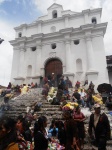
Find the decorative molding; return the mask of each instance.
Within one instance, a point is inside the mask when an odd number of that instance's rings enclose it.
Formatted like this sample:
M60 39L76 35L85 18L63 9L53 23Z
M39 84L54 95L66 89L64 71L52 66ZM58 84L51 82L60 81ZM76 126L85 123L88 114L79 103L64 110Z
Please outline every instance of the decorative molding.
M41 43L36 46L37 48L37 50L41 50L42 48L42 44Z
M70 14L66 14L62 15L63 18L66 19L64 18L69 18L70 16Z
M99 72L94 70L89 70L91 71L87 71L86 74L87 75L93 75L96 74L97 76Z
M63 60L62 59L62 58L55 56L57 57L50 57L46 59L43 61L41 69L45 69L44 68L48 61L52 60L54 58L60 60L62 62L62 66L65 66L65 64Z
M73 76L74 78L75 74L70 72L66 72L62 74L65 76Z
M62 5L55 3L54 3L48 8L47 9L47 10L54 9L58 7L59 9L59 7L62 8L63 8Z
M65 44L68 45L66 44L70 45L71 44L71 40L69 39L70 40L65 39Z
M75 73L79 76L81 76L83 73L83 71L78 71Z
M59 30L60 33L65 34L72 33L73 29L73 27L69 28L67 28Z
M17 77L13 79L17 80L25 80L25 78L21 77Z
M45 23L50 23L60 21L61 21L66 17L63 17L65 15L61 15L63 16L61 17L59 17L55 19L41 20L39 20L39 19L34 22L33 22L30 24L23 24L19 26L14 28L16 30L22 30L24 26L25 27L27 28L30 27L37 26L37 24L42 23L42 24ZM101 16L102 8L96 8L98 9L94 9L90 10L91 9L83 10L82 12L78 12L74 14L66 14L69 15L71 19L74 18L79 17L83 17L85 13L89 13L90 16L91 14L100 12L100 16ZM38 17L41 19L41 17L44 17L49 15L45 15L45 16ZM62 5L56 4L57 5L61 6L62 8ZM51 5L48 9L53 6Z
M32 76L26 76L26 78L32 78Z
M50 52L49 55L51 57L56 57L56 52Z
M26 52L26 49L25 48L21 48L20 51L21 52Z
M26 29L27 25L28 24L21 24L20 26L13 28L16 30L17 30L21 29L25 27Z
M44 34L42 33L37 34L31 35L32 39L37 39L41 40L43 38Z
M39 76L33 76L32 79L36 79L40 78L41 75L37 75Z
M75 34L76 36L76 34L79 35L80 33L84 33L83 34L87 32L87 31L92 32L90 31L94 32L93 31L95 32L96 31L96 35L91 35L91 37L103 36L104 35L106 31L107 23L99 23L101 24L92 25L94 24L89 24L81 26L78 28L70 28L62 29L57 32L45 34L37 34L30 36L32 37L27 37L17 38L14 40L10 41L10 43L12 46L16 46L18 45L19 47L19 44L24 42L24 43L28 44L26 43L32 42L36 42L36 40L39 40L51 38L60 37L64 34L67 35L68 33L69 37L71 33L71 36ZM101 31L102 31L104 32L100 34L97 32L98 30ZM84 38L86 37L82 37L80 38ZM98 36L97 34L98 33Z
M83 10L82 13L83 14L89 14L90 13L90 9L85 9L87 10Z
M94 28L94 24L85 24L87 25L82 25L80 26L81 30L86 31L90 30L90 31Z

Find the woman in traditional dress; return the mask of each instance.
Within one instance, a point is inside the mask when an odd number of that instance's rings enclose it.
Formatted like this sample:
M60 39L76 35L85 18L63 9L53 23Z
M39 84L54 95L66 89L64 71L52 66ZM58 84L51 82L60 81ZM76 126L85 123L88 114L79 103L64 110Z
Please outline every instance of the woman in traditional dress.
M73 117L74 119L77 123L78 133L79 141L80 145L79 143L80 147L81 148L83 149L84 147L84 142L85 134L84 121L86 119L84 115L81 111L80 107L78 106L77 105L75 112L74 110Z

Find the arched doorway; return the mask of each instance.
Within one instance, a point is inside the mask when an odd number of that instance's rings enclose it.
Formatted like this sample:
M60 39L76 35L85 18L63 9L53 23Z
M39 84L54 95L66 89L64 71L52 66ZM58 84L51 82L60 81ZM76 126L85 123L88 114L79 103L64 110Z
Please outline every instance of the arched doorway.
M55 80L58 81L58 80L63 73L62 64L62 62L58 59L54 58L56 59L51 59L46 63L45 68L45 76L49 78L51 77L54 72Z

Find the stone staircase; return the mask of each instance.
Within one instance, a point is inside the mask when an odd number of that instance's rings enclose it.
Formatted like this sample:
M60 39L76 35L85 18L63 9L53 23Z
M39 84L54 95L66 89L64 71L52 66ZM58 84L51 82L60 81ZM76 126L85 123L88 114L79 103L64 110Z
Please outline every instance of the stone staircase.
M58 105L52 105L48 102L46 101L48 100L44 100L43 96L41 95L42 89L38 88L36 89L32 89L27 93L28 94L20 95L9 101L10 110L0 112L1 113L6 116L9 116L15 118L19 115L21 114L25 114L26 113L26 109L29 105L30 106L36 102L40 102L42 103L41 110L37 112L38 117L39 116L44 115L48 118L48 122L49 122L53 119L62 119L62 111L60 110L60 106Z

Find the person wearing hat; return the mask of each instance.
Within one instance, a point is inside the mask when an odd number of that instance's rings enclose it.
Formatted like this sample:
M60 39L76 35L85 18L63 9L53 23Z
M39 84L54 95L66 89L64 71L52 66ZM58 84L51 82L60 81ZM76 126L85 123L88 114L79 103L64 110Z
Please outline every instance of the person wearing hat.
M110 139L110 126L108 118L106 114L105 113L101 113L101 106L99 104L95 104L94 107L95 112L94 113L90 115L89 125L89 129L88 129L90 137L93 137L93 135L92 131L94 131L95 139L95 144L98 148L98 150L106 150L106 143L108 139L109 137Z

